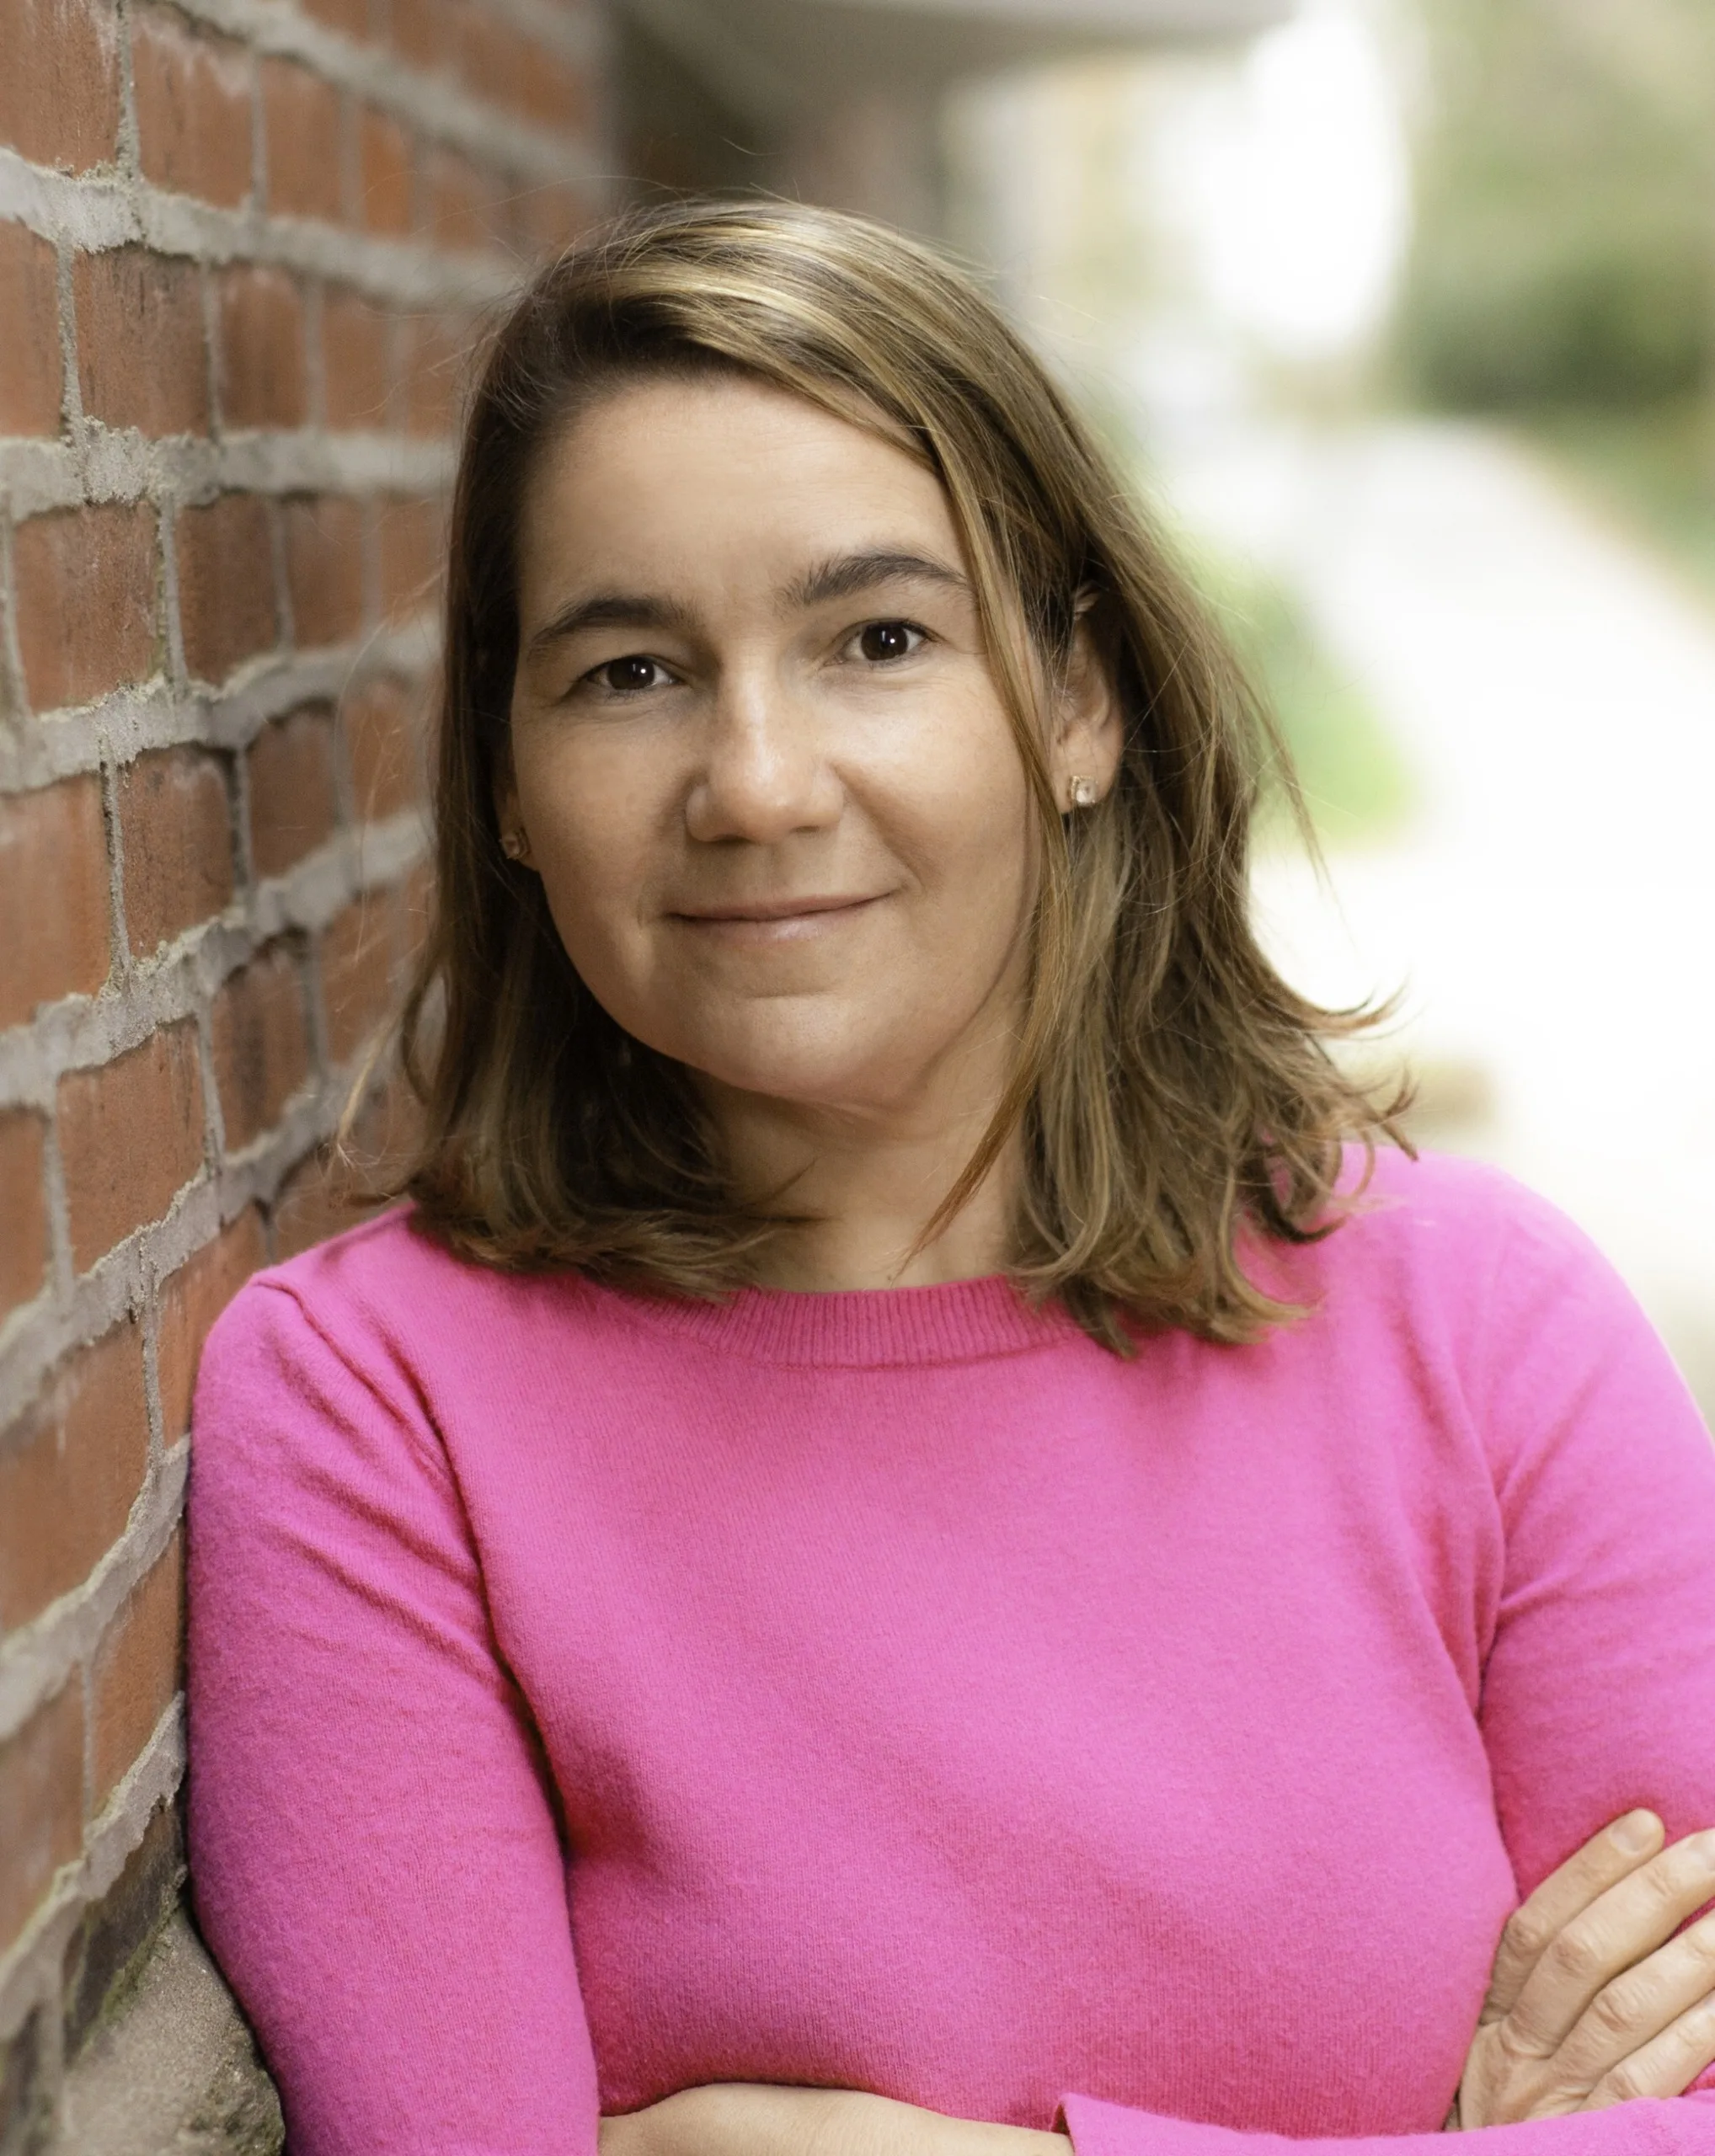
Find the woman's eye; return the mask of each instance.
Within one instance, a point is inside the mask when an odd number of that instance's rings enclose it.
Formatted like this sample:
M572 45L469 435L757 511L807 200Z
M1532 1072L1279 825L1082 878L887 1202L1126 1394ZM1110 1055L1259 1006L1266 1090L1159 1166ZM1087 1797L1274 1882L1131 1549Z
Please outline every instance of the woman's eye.
M606 662L585 678L613 696L632 695L659 686L671 678L659 661L643 654L629 654Z
M857 648L863 659L873 664L884 664L910 656L924 643L924 632L909 623L895 620L870 623L859 632L856 639Z

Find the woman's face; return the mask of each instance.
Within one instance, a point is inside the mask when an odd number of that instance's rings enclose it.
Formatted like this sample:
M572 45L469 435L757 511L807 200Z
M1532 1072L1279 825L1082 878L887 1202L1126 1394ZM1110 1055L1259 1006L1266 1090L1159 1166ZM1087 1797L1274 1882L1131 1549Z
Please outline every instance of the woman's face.
M1017 1017L1032 888L1032 816L1023 765L982 647L966 563L940 483L907 453L874 434L761 383L716 379L635 384L601 399L543 454L526 495L521 532L521 654L512 707L510 770L498 801L503 831L521 833L570 959L592 994L632 1035L724 1086L815 1107L870 1112L904 1107L979 1042L1002 1049ZM1048 749L1062 798L1074 771L1109 782L1117 731L1100 687L1087 682Z

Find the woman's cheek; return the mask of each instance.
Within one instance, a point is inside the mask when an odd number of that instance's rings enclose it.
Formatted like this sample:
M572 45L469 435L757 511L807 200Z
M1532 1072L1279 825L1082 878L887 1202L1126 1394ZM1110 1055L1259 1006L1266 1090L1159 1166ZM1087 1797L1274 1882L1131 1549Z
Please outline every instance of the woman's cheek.
M553 830L539 848L532 838L549 910L569 958L587 988L612 1014L625 1022L617 1006L633 1002L645 971L640 920L641 873L611 825L606 831Z

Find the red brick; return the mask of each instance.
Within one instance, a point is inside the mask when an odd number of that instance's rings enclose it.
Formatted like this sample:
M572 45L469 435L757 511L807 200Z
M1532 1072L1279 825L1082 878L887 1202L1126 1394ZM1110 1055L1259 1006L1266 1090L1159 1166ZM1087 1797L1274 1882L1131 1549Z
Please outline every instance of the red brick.
M187 668L199 680L219 683L244 660L275 648L279 639L272 547L266 504L258 497L235 493L221 496L209 505L182 511L176 529L180 620Z
M62 378L55 248L19 223L0 223L0 322L7 325L3 346L0 346L0 435L51 436L60 430L62 398Z
M408 876L400 894L398 930L402 958L407 963L413 961L427 936L434 910L435 879L432 866L423 861Z
M510 27L489 8L467 2L457 16L461 80L476 94L522 117L547 131L565 134L587 131L592 115L590 84L585 72Z
M254 1207L247 1207L215 1240L195 1254L163 1287L158 1338L158 1369L163 1435L170 1444L190 1427L195 1375L203 1342L216 1316L253 1272L267 1261L259 1217Z
M304 0L306 11L329 27L355 40L366 40L371 34L370 11L367 0Z
M591 99L587 78L580 70L538 46L531 52L523 80L522 109L528 118L546 129L564 133L587 130L591 116Z
M194 263L127 247L78 257L72 268L79 376L84 414L115 427L134 427L150 435L207 432L211 414L200 271Z
M344 1180L328 1149L318 1148L294 1168L277 1193L271 1216L271 1244L275 1262L280 1262L352 1225L361 1215L346 1202Z
M528 253L556 254L577 240L589 227L597 212L590 200L576 186L565 184L536 186L525 190L519 200L520 218Z
M0 1237L0 1322L12 1309L33 1300L45 1280L50 1245L44 1179L45 1126L42 1118L23 1110L0 1114L0 1219L5 1223L5 1235Z
M477 250L489 243L489 234L484 211L486 191L476 167L453 152L437 150L426 155L424 168L424 223L438 246Z
M7 1822L7 1833L0 1838L0 1954L12 1945L48 1888L56 1870L77 1855L82 1847L83 1807L83 1726L80 1685L69 1682L0 1748L0 1818Z
M323 349L327 421L334 428L379 428L385 425L391 382L389 316L357 293L329 289L325 295L323 312Z
M153 670L157 650L159 579L155 513L151 507L104 505L34 517L18 527L14 539L16 618L26 686L33 707L40 712L86 702Z
M379 1081L372 1084L367 1098L355 1118L346 1144L346 1188L359 1199L377 1186L377 1173L396 1176L421 1143L423 1129L422 1105L396 1065L385 1066Z
M320 938L322 990L329 1053L335 1063L345 1064L375 1033L392 1011L394 922L391 894L370 894L342 910Z
M428 157L424 167L423 204L427 227L438 245L472 250L512 244L515 227L514 205L515 184L503 177L486 173L458 154L441 149Z
M144 1478L149 1447L142 1337L136 1324L127 1321L66 1361L40 1401L0 1444L0 1626L8 1630L29 1622L52 1602L81 1583L121 1532Z
M414 317L409 322L405 394L405 419L408 432L422 436L446 436L457 430L462 398L467 336L463 323L451 318L432 315Z
M523 112L529 93L528 78L537 55L531 43L485 8L472 0L463 0L455 15L458 70L462 85L472 93L510 112Z
M204 1115L200 1072L195 1024L188 1020L158 1031L137 1047L103 1066L68 1073L58 1084L58 1124L75 1270L83 1273L132 1230L163 1216L179 1191L200 1170L204 1156Z
M390 0L390 29L395 51L412 67L429 72L446 67L454 50L455 33L446 0Z
M307 418L307 376L303 302L297 281L282 270L248 266L223 272L219 280L217 382L222 423L226 428L296 428Z
M141 1822L135 1813L126 1821L126 1840L140 1823L142 1832L112 1882L96 1901L84 1905L67 1940L61 1969L63 2057L77 2058L110 2011L130 2006L126 1979L138 1970L185 1877L182 1806L171 1797L156 1801ZM152 2091L163 2086L163 2060L159 2054L128 2084L127 2132L132 2134L150 2114ZM177 2061L197 2023L193 2019L183 2033L168 2039L165 2054ZM100 2143L78 2133L86 2156ZM141 2098L141 2084L150 2086L151 2095Z
M123 1775L135 1762L181 1684L183 1635L183 1534L176 1534L165 1551L117 1613L94 1657L90 1673L91 1741L93 1777L91 1810L98 1815Z
M369 231L398 236L410 232L413 220L414 173L411 141L405 131L391 115L366 107L360 115L358 141L358 221Z
M38 1005L69 994L93 993L110 973L110 877L99 780L87 774L0 800L0 1027L29 1018Z
M384 1179L395 1178L406 1168L422 1140L421 1105L395 1068L373 1086L337 1156L330 1145L319 1146L298 1163L280 1189L273 1209L270 1240L275 1262L280 1262L371 1215L386 1198L381 1193Z
M338 815L334 771L334 718L329 707L309 704L269 724L253 743L248 755L248 792L252 858L256 874L265 877L283 873L323 842L333 832Z
M115 11L102 0L0 0L0 140L33 162L77 171L111 160L116 154L120 107L119 48Z
M140 162L144 175L161 188L228 207L240 205L251 193L253 173L253 101L249 62L243 47L228 40L192 29L179 17L156 8L133 16L132 52Z
M343 214L344 118L340 93L323 79L294 62L270 58L262 62L261 82L270 207L273 211L339 222Z
M346 643L360 632L365 622L364 550L366 517L362 504L340 497L313 497L292 499L285 505L286 558L296 645L302 650Z
M302 975L297 958L288 947L277 943L229 979L215 1000L211 1013L213 1062L224 1118L227 1150L239 1151L267 1130L310 1073L310 1059Z
M443 504L434 499L397 499L386 504L380 521L379 544L381 596L383 614L395 622L438 606L444 567L445 532Z
M145 754L121 771L117 787L123 849L125 912L132 955L145 958L195 925L221 913L232 898L233 886L230 808L226 774L221 760L198 750L184 748Z
M422 799L425 788L416 693L395 679L381 676L348 696L342 710L357 814L364 820L379 820Z

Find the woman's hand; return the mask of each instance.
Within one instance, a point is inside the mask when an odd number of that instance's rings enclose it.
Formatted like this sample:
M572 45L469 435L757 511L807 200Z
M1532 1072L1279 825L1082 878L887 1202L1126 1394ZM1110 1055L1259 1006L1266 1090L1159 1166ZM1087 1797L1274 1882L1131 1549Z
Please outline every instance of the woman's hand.
M1543 1882L1512 1916L1500 1941L1490 1986L1448 2127L1462 2130L1592 2109L1640 2098L1679 2095L1715 2058L1715 1912L1674 1937L1680 1924L1715 1896L1715 1833L1697 1833L1664 1850L1662 1822L1641 1811L1616 1821Z
M639 2111L602 2119L600 2133L600 2156L1067 2156L1068 2144L1061 2136L959 2119L862 2092L722 2083L685 2090Z

